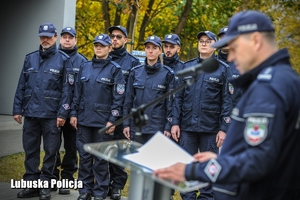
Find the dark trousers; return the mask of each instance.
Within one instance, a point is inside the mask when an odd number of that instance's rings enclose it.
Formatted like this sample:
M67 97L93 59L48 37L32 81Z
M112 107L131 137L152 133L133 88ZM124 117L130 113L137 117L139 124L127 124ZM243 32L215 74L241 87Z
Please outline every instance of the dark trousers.
M106 198L108 192L110 179L109 170L109 163L105 160L99 157L93 155L87 152L83 149L83 145L87 143L91 143L104 142L113 140L113 135L101 134L97 133L101 128L90 127L79 125L78 126L76 144L78 152L80 157L79 166L78 180L83 182L84 187L79 189L79 193L89 193L95 196L100 196Z
M46 119L34 118L28 117L24 118L23 134L22 136L23 146L25 153L25 159L24 164L26 173L22 176L24 180L35 180L40 179L45 181L49 181L56 178L53 174L55 167L57 159L57 153L60 146L60 128L56 127L57 118ZM40 160L40 155L41 137L43 137L43 144L45 155L42 164L41 170L39 170Z
M59 152L58 153L56 168L54 174L55 174L58 180L59 180L59 174L61 179L75 180L74 179L73 175L78 169L78 160L76 146L76 130L70 123L70 118L68 118L65 123L66 124L62 127L62 131L61 134L64 139L64 144L65 153L62 159L62 161ZM60 165L61 169L61 173L58 168Z
M192 155L197 154L199 149L201 151L199 152L210 151L218 154L219 150L217 146L216 139L216 134L208 133L191 132L181 131L181 137L180 135L179 145L185 150ZM213 200L214 198L213 192L211 186L206 186L208 187L201 188L200 191L200 195L197 199L196 195L197 191L194 191L185 193L181 193L181 196L183 200L193 200L198 199Z
M110 176L110 187L112 188L123 189L127 181L128 176L124 168L125 167L122 167L112 163L109 164ZM114 132L114 140L126 139L126 138L123 133L123 125L117 125Z

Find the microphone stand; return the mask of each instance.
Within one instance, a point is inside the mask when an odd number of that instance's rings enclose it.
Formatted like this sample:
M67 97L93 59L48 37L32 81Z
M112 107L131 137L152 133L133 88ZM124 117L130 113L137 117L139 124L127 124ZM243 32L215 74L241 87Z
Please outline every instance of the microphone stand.
M194 78L194 76L190 76L185 79L179 86L172 90L171 90L159 97L146 104L143 104L136 108L132 108L130 113L124 117L116 121L111 125L100 129L97 133L101 134L105 133L108 129L114 126L120 125L122 123L126 120L130 119L132 117L137 130L135 134L136 135L141 135L142 127L147 124L148 117L144 112L146 108L147 108L167 98L171 95L188 86L192 85L196 76L196 74Z

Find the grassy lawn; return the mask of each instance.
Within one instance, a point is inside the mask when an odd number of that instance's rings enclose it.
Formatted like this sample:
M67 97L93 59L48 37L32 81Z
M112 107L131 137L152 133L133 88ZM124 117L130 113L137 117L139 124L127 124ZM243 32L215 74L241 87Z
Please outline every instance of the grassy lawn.
M19 154L14 154L9 156L3 157L0 158L0 182L9 182L12 180L10 179L18 180L22 179L24 172L25 174L24 161L25 153L17 153ZM128 196L128 192L130 179L130 171L127 170L128 174L128 179L124 189L122 192L122 196ZM173 195L174 200L181 200L181 198L178 192L179 191L176 191L174 197ZM41 152L41 161L44 156L44 152ZM61 158L65 152L61 152ZM74 176L77 178L78 174L77 172Z

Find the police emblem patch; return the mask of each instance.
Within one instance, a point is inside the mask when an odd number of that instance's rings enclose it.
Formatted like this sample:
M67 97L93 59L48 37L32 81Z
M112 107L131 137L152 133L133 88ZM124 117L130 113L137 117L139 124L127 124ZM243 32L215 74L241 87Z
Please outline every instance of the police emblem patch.
M207 164L204 170L205 174L209 177L212 182L215 182L217 179L220 172L222 168L218 162L214 159L211 159Z
M74 75L72 74L68 74L68 81L70 85L73 85L74 83Z
M228 85L229 89L229 93L232 94L234 93L234 88L232 84L230 82Z
M118 110L112 110L111 112L113 116L119 116L119 114Z
M64 104L62 105L65 110L69 110L70 108L69 104Z
M123 94L125 90L125 85L123 84L117 84L117 90L118 94Z
M231 118L229 117L224 117L224 121L227 123L230 123L231 122Z
M269 124L268 118L264 117L249 117L248 119L247 117L246 127L244 133L244 137L247 143L252 146L256 146L260 144L264 141L266 137L268 132L267 130L268 122Z

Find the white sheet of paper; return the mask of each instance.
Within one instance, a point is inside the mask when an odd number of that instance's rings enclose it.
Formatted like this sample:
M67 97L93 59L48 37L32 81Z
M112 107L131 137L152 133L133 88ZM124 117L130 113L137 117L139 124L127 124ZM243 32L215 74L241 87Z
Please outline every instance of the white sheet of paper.
M174 164L178 162L189 163L193 161L193 157L179 146L172 141L161 133L162 132L157 132L150 140L141 147L140 147L138 152L133 154L125 155L124 158L130 161L145 167L151 170L155 170L161 168L167 167Z

